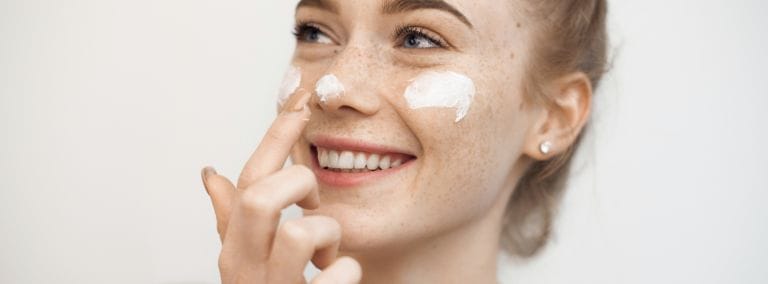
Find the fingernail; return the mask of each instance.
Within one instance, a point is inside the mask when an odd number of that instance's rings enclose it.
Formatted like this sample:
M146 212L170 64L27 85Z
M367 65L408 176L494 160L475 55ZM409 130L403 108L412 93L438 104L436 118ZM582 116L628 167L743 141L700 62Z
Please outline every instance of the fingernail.
M206 189L206 192L208 192L207 181L208 178L213 175L216 175L217 173L215 169L212 167L208 166L204 168L203 168L201 172L202 181L205 189Z
M303 91L297 94L300 96L299 98L296 102L291 108L290 110L293 112L300 112L305 109L310 98L311 93L306 91Z

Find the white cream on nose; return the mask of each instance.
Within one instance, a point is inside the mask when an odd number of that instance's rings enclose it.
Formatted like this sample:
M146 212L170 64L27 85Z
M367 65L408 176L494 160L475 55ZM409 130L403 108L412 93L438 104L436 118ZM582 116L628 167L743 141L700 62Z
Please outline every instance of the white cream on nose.
M344 94L345 90L343 85L335 75L331 74L327 74L317 81L315 91L321 102L327 102L329 99L339 97Z
M278 103L281 107L295 92L300 85L302 76L300 68L295 66L291 65L284 75L278 94Z
M468 77L464 75L449 71L439 72L433 71L429 71L418 75L406 89L404 95L408 105L412 109L440 107L445 108L456 108L456 114L455 122L458 122L466 116L470 107L476 91L474 82Z

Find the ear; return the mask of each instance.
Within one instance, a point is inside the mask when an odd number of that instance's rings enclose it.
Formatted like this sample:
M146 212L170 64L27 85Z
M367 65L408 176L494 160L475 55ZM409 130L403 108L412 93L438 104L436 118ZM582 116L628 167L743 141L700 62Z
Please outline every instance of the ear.
M575 72L557 79L544 88L545 97L539 111L533 118L533 126L528 131L524 153L536 160L546 160L564 152L573 144L588 121L591 110L592 92L591 82L588 76L581 72ZM548 153L544 153L541 148L542 144L548 142L550 145Z

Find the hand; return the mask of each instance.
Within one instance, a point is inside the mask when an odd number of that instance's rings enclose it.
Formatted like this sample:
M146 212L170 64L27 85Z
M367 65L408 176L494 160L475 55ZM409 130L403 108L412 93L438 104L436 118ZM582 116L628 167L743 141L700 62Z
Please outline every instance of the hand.
M310 112L306 105L312 93L304 92L295 95L278 116L259 145L246 164L239 178L237 187L226 178L218 174L210 167L203 170L203 182L212 201L217 221L217 229L223 246L219 258L219 267L222 283L306 283L302 272L310 260L322 271L311 283L358 283L361 279L361 267L356 261L348 257L336 258L341 238L341 229L337 220L324 216L309 216L279 224L281 210L295 203L304 209L316 209L319 205L318 186L314 175L310 169L297 165L282 169L291 149L298 139L309 118Z

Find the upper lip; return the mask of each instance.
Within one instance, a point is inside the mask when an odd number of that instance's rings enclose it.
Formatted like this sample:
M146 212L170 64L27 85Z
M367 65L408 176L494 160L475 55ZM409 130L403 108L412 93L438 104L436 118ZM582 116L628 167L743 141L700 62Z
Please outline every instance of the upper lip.
M331 150L345 150L359 152L363 152L375 154L403 154L415 157L414 153L408 150L395 146L386 145L365 141L366 140L325 135L314 135L308 139L309 143L314 146Z

